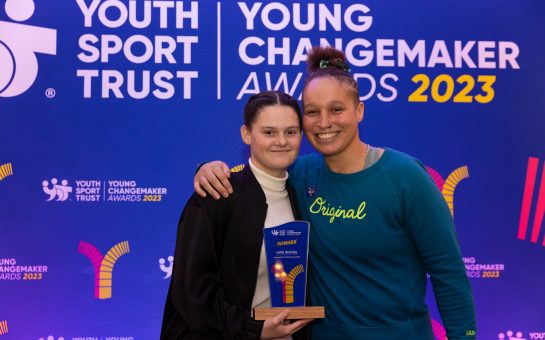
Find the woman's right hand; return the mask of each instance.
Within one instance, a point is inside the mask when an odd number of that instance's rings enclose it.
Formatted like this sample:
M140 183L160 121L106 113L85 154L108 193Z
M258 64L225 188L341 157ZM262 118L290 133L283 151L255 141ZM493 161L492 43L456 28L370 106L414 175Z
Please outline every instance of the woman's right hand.
M295 321L291 323L285 324L284 322L289 313L289 310L284 310L273 318L265 320L260 339L272 339L285 338L290 336L312 321L315 319L303 319Z
M196 193L202 197L206 197L207 193L216 199L220 199L220 195L226 198L233 192L232 186L229 184L230 170L226 163L219 161L213 161L202 165L199 169L194 178L194 188Z

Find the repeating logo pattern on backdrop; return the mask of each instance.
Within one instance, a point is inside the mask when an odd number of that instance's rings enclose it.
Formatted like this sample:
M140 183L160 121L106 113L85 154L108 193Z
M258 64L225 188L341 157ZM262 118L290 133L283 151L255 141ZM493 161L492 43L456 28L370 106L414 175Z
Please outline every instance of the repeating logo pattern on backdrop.
M446 201L452 215L454 217L454 192L459 182L469 177L469 174L467 166L463 166L458 168L448 175L447 179L445 181L443 178L437 171L430 167L426 167L428 172L435 182L437 186L442 193L445 200Z
M42 180L42 187L43 191L47 196L46 201L73 201L86 203L93 202L161 202L167 193L167 188L163 187L152 187L139 185L137 181L133 180L80 180L70 181L63 179L59 182L58 177L54 177L49 180Z
M447 340L445 328L437 321L433 319L431 320L432 324L432 329L436 340Z
M114 246L103 257L96 247L84 241L80 241L78 248L78 252L89 258L94 268L94 277L95 287L94 296L98 299L108 299L112 297L112 279L114 266L119 257L130 252L128 240L119 243Z
M5 11L8 17L16 22L0 21L0 65L2 65L2 72L0 72L0 97L13 97L22 94L30 88L36 79L38 72L38 62L36 53L40 53L52 55L56 55L56 30L47 28L18 23L17 22L23 22L31 18L35 10L34 0L7 0L5 3Z
M13 170L12 165L11 163L7 163L0 166L0 181L4 180L6 177L14 175L13 174Z
M521 337L523 336L522 332L516 332L516 333L510 330L508 330L508 331L504 333L502 332L498 334L498 339L501 340L526 340L528 339Z
M36 281L42 280L48 271L48 266L44 265L18 265L16 258L0 258L0 281L17 281L21 280Z
M56 201L66 201L69 195L73 190L71 186L68 186L68 181L64 178L59 185L57 178L51 178L51 188L50 183L46 180L42 181L43 190L49 197L46 201L50 201L56 198Z
M520 216L518 232L517 238L521 240L526 240L534 193L537 187L536 182L538 171L539 159L534 157L529 157L527 169ZM545 213L545 161L544 163L535 208L531 234L530 238L530 242L537 243L542 226ZM542 245L545 246L545 235L543 238Z
M159 261L159 266L160 270L164 272L166 274L164 278L165 279L171 278L172 274L173 263L174 259L173 256L168 256L167 261L168 259L168 265L166 265L166 262L164 258L160 258Z
M511 330L509 330L505 332L500 332L498 335L498 340L541 340L545 339L545 332L543 331L536 331L524 332L520 331L520 330L515 332Z
M454 217L454 195L457 185L463 180L470 177L468 167L465 165L456 169L447 176L446 180L433 168L426 166L427 171L432 178L443 195L453 217ZM500 263L479 263L475 257L463 257L463 259L468 277L473 279L480 278L486 278L497 279L505 269L505 265Z

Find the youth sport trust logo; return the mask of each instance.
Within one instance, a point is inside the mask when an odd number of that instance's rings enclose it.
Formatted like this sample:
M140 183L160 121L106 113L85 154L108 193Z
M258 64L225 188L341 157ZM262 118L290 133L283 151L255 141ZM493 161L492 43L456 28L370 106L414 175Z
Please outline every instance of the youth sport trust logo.
M51 178L51 188L50 183L46 180L42 181L43 192L50 196L46 201L50 201L56 198L56 201L66 201L68 198L70 193L72 193L73 189L72 187L68 185L68 181L64 178L59 185L57 178Z
M52 55L56 55L56 30L52 29L12 22L4 21L0 21L0 65L2 65L0 72L0 97L13 97L22 94L32 86L38 74L38 64L36 53L42 53ZM26 21L32 17L35 9L35 5L33 0L7 0L5 3L5 12L10 19L19 22Z
M78 252L88 257L93 265L94 269L95 293L95 298L100 299L108 299L112 297L112 278L114 266L119 257L130 252L128 240L119 243L114 246L103 257L96 247L84 241L80 241L78 248Z
M164 278L162 279L167 279L171 277L172 275L173 263L174 259L173 256L168 256L167 261L168 259L168 264L167 266L166 261L164 258L160 258L159 261L159 266L160 270L166 274Z
M531 212L534 193L536 188L536 183L539 163L539 159L534 157L529 157L528 163L521 210L519 222L518 235L518 239L522 240L526 240ZM542 226L545 213L545 163L542 172L535 208L534 216L530 238L530 242L537 243ZM542 242L543 247L545 245L545 235Z

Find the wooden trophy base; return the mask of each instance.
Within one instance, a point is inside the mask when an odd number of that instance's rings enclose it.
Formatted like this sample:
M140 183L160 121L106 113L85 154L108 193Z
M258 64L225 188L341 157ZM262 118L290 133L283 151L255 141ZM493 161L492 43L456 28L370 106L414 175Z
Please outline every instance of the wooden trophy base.
M284 310L289 310L289 315L285 318L289 320L298 319L318 319L325 318L325 310L323 306L313 306L309 307L282 307L260 308L256 308L252 310L252 317L256 320L264 320L269 319L274 317Z

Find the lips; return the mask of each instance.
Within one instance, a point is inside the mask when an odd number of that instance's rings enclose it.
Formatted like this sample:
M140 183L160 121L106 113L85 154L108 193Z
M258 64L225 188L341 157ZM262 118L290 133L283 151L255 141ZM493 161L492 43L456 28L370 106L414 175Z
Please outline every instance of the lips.
M315 134L318 139L322 141L326 141L332 139L338 135L340 133L338 132L330 132L326 133L321 133Z

